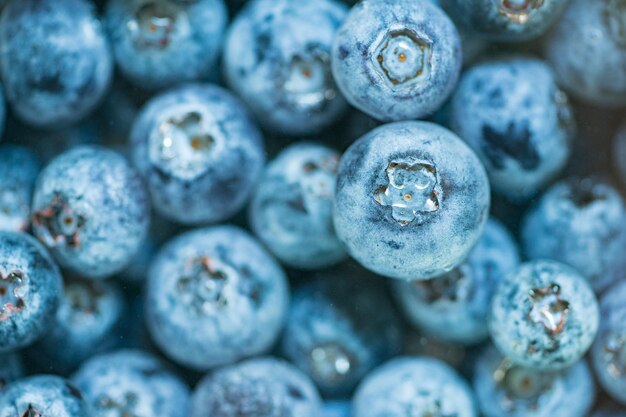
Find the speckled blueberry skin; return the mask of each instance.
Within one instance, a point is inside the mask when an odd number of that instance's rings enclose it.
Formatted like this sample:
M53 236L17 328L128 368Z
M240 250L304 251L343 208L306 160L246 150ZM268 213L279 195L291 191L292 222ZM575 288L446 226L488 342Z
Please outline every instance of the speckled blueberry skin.
M100 23L95 17L92 4L84 0L58 0L52 1L25 0L11 2L3 9L0 24L0 69L7 98L15 114L24 121L34 126L47 127L68 124L78 121L94 108L107 90L112 74L112 60L107 40Z
M194 392L191 417L317 417L322 415L322 404L314 385L305 375L292 365L280 360L269 357L262 357L245 361L239 364L219 369L208 375L199 383Z
M349 401L326 401L323 406L323 412L322 417L350 417L351 405Z
M389 121L416 119L432 114L446 101L456 85L462 63L460 38L454 25L442 10L426 0L364 0L353 7L335 37L332 54L332 71L338 86L348 101L354 106L378 120Z
M510 42L527 41L538 37L548 30L551 25L557 20L570 0L478 0L474 1L458 0L442 0L443 7L451 16L457 22L467 30L490 41L505 41Z
M332 215L336 178L340 157L337 152L327 147L311 143L302 142L287 147L269 165L252 198L249 213L250 224L254 232L280 261L294 267L304 269L318 269L335 264L346 257L345 251L335 234Z
M45 167L37 181L32 204L32 221L34 233L51 251L60 265L82 276L95 279L105 278L121 270L130 262L141 246L147 233L150 216L149 202L140 177L123 157L112 151L94 146L81 146L70 149L56 158Z
M249 2L230 27L224 46L224 72L230 88L243 98L267 129L293 135L304 135L317 132L337 120L348 106L337 89L331 73L330 62L332 42L338 28L347 14L347 7L335 0L255 0Z
M28 229L30 222L30 210L31 200L36 179L41 167L38 159L30 149L25 147L12 145L1 145L0 150L0 230L11 231L24 231Z
M357 270L343 268L321 275L313 282L298 289L293 296L282 343L283 352L288 359L312 378L322 393L335 396L349 393L367 373L400 351L402 340L402 330L401 322L388 295L383 281L378 277L372 277Z
M352 417L408 417L426 415L441 416L474 417L478 415L475 407L473 395L467 383L451 368L439 360L427 357L400 357L388 362L370 374L359 387L353 400L352 409Z
M473 386L479 407L485 417L585 417L593 404L595 395L595 389L592 375L586 362L582 360L562 371L550 372L536 370L515 365L509 360L502 357L496 349L490 346L483 350L477 359L473 379Z
M599 322L599 314L598 303L590 286L581 275L569 266L551 260L537 260L523 264L513 273L508 275L499 286L493 299L489 324L490 333L497 348L514 363L528 367L543 370L554 370L566 368L580 359L591 345L597 333Z
M18 349L27 346L43 335L51 324L60 300L62 291L62 279L58 268L43 246L33 238L23 233L7 232L0 232L0 353Z
M525 217L522 229L522 241L525 254L531 259L548 258L570 265L586 277L595 291L600 292L613 282L623 278L626 261L623 255L626 247L626 208L619 191L607 183L597 179L586 178L584 179L570 179L557 183L546 192Z
M450 115L450 126L477 154L487 169L493 190L510 199L523 200L532 196L564 168L570 154L571 142L576 131L574 118L566 95L557 88L551 69L544 62L531 57L514 56L494 59L476 65L464 74L453 97Z
M350 254L365 267L385 276L409 280L430 278L446 273L462 262L479 239L488 216L490 200L488 180L484 168L475 154L452 132L435 124L424 122L401 122L381 126L358 140L344 153L339 168L334 211L334 222L338 237L346 246Z
M267 350L276 339L286 316L289 302L288 287L285 275L275 260L253 239L243 230L233 226L217 226L188 232L167 243L156 256L149 271L146 308L148 327L156 344L170 357L180 364L199 370L205 370L215 366L234 362L244 357L258 354Z
M480 239L463 263L445 275L428 280L398 281L394 283L394 292L408 320L419 329L446 341L467 344L474 344L484 341L488 336L487 320L490 310L492 296L503 277L509 273L514 272L519 263L519 258L517 246L511 235L500 223L490 218Z
M188 84L152 98L141 112L132 128L131 139L133 161L148 184L154 208L163 216L179 223L188 224L198 224L222 221L232 216L245 204L261 174L265 160L262 136L240 101L227 91L219 87L206 84Z
M546 41L545 48L546 58L555 72L557 80L569 94L593 105L611 107L623 107L626 103L626 72L622 71L626 64L626 20L622 19L626 11L626 4L620 0L572 0L564 15Z
M92 410L91 417L148 417L152 416L167 417L185 417L189 415L190 403L190 392L188 387L175 375L166 369L160 360L148 353L138 350L122 350L111 353L95 356L85 363L73 377L72 381L82 393Z
M108 2L105 18L115 60L123 75L137 85L149 89L158 89L171 86L177 83L207 78L215 68L227 20L227 11L223 0L178 1L174 0L112 0Z
M20 354L17 352L8 353L0 354L0 393L6 385L24 376L24 370L22 360Z

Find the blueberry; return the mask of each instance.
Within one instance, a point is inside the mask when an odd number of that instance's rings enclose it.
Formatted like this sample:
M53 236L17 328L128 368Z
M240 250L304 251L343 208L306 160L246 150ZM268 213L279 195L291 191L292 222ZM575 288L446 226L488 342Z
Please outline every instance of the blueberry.
M191 417L266 417L270 416L291 417L317 417L321 415L321 401L312 382L296 368L285 362L269 357L249 359L239 364L219 369L205 377L194 390Z
M486 166L494 191L514 200L522 200L532 196L563 169L568 159L575 128L573 115L566 95L556 87L552 71L545 63L532 57L515 56L488 60L473 67L464 74L453 97L450 118L452 129L471 146Z
M322 416L325 417L350 417L351 406L349 401L329 401L324 403L324 410Z
M388 296L383 282L377 277L371 277L357 269L343 268L320 275L315 281L300 288L292 297L292 303L283 337L283 350L287 358L311 377L322 392L333 396L349 393L367 373L400 351L402 330L401 322Z
M416 119L432 114L444 103L456 85L461 65L461 48L459 36L454 25L440 8L425 0L364 0L353 7L334 39L332 58L332 71L338 86L350 103L371 116L384 121Z
M249 212L250 224L255 233L280 260L296 268L311 269L327 267L344 259L346 254L335 234L332 217L332 207L335 190L336 176L339 163L339 155L328 147L304 142L292 145L283 150L269 165L253 196Z
M62 279L58 268L42 245L33 238L23 233L5 232L0 232L0 353L6 352L27 346L43 335L52 322L61 297L62 287Z
M592 375L585 361L581 360L565 370L549 372L525 368L514 364L508 359L502 357L494 347L488 347L482 351L476 363L473 379L473 385L477 400L484 417L586 417L594 401L595 390Z
M160 361L149 353L137 350L122 350L111 353L95 356L85 363L72 378L72 382L79 388L93 411L89 416L96 417L133 417L137 416L182 417L188 416L190 405L190 393L188 387L176 376L166 369Z
M487 222L482 236L463 263L445 275L428 280L400 281L395 283L395 293L406 316L413 325L427 333L448 341L466 344L474 344L484 341L488 336L487 320L490 309L492 296L497 286L506 274L514 272L520 262L516 243L506 229L493 218Z
M365 267L385 276L404 279L424 279L441 275L451 270L463 261L479 238L488 215L490 201L488 180L484 169L478 158L455 134L435 124L424 122L404 122L385 125L374 130L354 143L342 157L339 168L334 213L334 221L338 237L347 247L350 254Z
M235 20L229 30L224 47L224 69L229 86L247 102L262 123L269 129L289 134L308 134L321 130L338 119L347 107L345 100L338 91L332 77L330 66L330 57L333 38L347 13L346 7L335 0L252 0Z
M261 246L244 231L234 226L217 226L188 232L172 240L164 246L153 261L149 275L146 306L148 326L155 342L165 353L180 364L200 370L234 362L244 357L261 353L267 350L276 339L286 316L288 305L288 289L285 275L278 265Z
M10 2L3 10L0 25L0 69L9 102L15 114L21 119L34 126L49 127L76 122L90 112L98 103L107 89L112 75L112 61L107 40L99 21L95 18L92 4L85 0L23 0Z
M110 37L115 60L123 75L137 85L149 89L159 89L183 82L207 78L215 69L216 63L227 21L227 11L223 0L174 1L170 0L109 0L106 12L106 24Z
M179 223L194 224L222 221L232 216L244 205L261 173L264 163L264 148L261 134L248 115L241 102L224 89L212 85L190 84L176 88L151 99L138 116L131 133L133 161L147 182L155 209L162 215Z
M17 352L12 352L8 353L0 354L0 393L6 385L24 376L24 369L21 355Z
M48 164L38 178L32 205L32 221L35 234L51 251L59 263L64 267L82 276L97 279L109 276L123 269L138 251L144 240L149 223L149 207L145 191L138 175L123 157L112 151L93 146L80 146L68 150Z
M21 146L9 145L1 145L0 150L0 230L11 231L26 231L30 223L30 206L36 179L40 169L40 165L38 159L30 149Z
M474 417L478 415L475 408L473 395L469 387L454 370L438 360L426 357L401 357L393 360L380 367L369 375L360 386L355 395L352 406L352 417L372 417L441 416Z
M584 278L572 268L554 261L538 260L523 264L513 273L508 275L499 286L493 299L489 324L490 333L497 348L514 363L528 367L544 370L553 370L566 368L579 360L591 345L597 333L599 322L598 304L593 292Z

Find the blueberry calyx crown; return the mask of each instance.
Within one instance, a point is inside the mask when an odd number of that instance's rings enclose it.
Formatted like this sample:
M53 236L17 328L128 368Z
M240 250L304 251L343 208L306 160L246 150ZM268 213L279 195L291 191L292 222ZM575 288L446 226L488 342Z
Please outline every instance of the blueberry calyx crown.
M498 12L503 15L511 21L518 24L525 24L529 19L532 12L543 6L545 0L494 0L498 6Z
M311 349L309 356L309 366L315 378L327 384L339 383L349 375L354 367L356 360L353 355L338 343L331 342L318 345Z
M24 299L26 291L27 279L25 275L20 271L12 271L6 275L0 274L0 321L3 321L9 318L13 313L21 311L26 305Z
M43 412L38 410L36 407L31 404L29 404L27 408L20 416L21 417L44 417L44 416Z
M448 302L452 303L468 299L472 288L471 271L468 265L462 265L441 276L426 280L416 280L412 282L414 290L420 298L429 304L440 302Z
M99 397L96 403L95 408L99 410L116 410L119 417L138 417L135 411L139 402L138 394L130 391L125 392L121 401L117 401L107 395L103 395Z
M504 395L501 399L503 408L508 412L512 412L518 407L518 402L523 401L525 404L525 409L537 409L539 405L539 401L543 393L547 392L551 388L553 381L553 376L552 374L530 369L515 365L509 359L504 358L495 370L493 374L493 379L497 386L504 391Z
M620 334L610 333L605 343L602 356L604 361L605 361L608 373L614 378L621 378L626 372L626 334Z
M63 194L57 192L53 196L52 200L48 206L33 213L33 224L39 238L49 247L65 246L72 247L78 247L80 244L79 232L86 222L86 217L71 208Z
M570 309L570 303L561 298L561 289L559 285L553 283L543 288L535 288L530 290L528 296L533 305L528 313L528 317L531 322L542 325L545 331L551 336L556 335L562 332L567 322Z
M175 28L177 18L179 14L179 8L169 1L152 1L141 5L137 10L133 18L127 22L127 28L131 34L131 38L137 48L146 48L165 49L171 44L171 35Z

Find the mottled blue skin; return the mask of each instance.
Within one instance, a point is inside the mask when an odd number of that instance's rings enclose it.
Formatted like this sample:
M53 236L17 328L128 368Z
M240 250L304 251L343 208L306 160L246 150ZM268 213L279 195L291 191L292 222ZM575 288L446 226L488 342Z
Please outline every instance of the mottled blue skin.
M626 72L622 71L626 64L626 37L624 16L626 5L618 0L573 0L561 19L545 42L545 56L556 74L557 82L571 95L590 104L605 107L623 107L626 103Z
M381 126L358 140L344 153L339 168L334 211L334 219L337 235L346 246L350 254L365 267L385 276L409 280L431 278L448 272L464 260L480 237L488 215L490 201L488 180L484 169L478 158L455 134L435 124L424 122L402 122ZM401 186L398 179L391 183L390 174L394 168L396 177L406 174L421 176ZM405 214L397 210L397 192L408 194L407 200L399 201L412 211ZM416 187L426 181L425 194ZM395 193L392 197L385 197L386 192ZM419 172L410 170L424 166Z
M358 270L343 268L319 276L315 281L300 288L293 295L285 329L283 333L282 347L285 357L310 376L322 393L335 396L349 393L367 373L400 351L402 340L401 320L387 294L385 286L379 277L372 277Z
M23 363L21 357L21 355L17 352L8 353L0 354L0 393L6 385L20 378L24 375Z
M124 304L121 291L113 283L92 281L68 281L65 285L64 294L53 322L49 327L47 332L40 340L27 350L26 355L29 364L36 364L40 369L53 370L58 373L67 374L77 368L80 364L93 355L113 348L118 342L118 329L124 308Z
M354 106L378 120L393 121L421 118L435 112L449 97L457 82L462 62L460 38L454 25L442 10L426 0L364 0L353 7L334 39L332 58L332 71L338 86L348 101ZM412 52L405 53L403 57L386 54L388 42L400 33L411 34L411 41L404 42Z
M146 352L138 350L121 350L112 353L95 356L85 363L71 379L92 409L91 417L148 417L152 416L167 417L187 417L190 406L190 392L188 387L174 374L168 370L160 360Z
M477 0L473 1L459 0L442 0L443 7L451 16L457 22L465 29L472 33L490 41L523 42L539 37L550 28L559 17L570 0Z
M282 327L287 312L289 299L286 277L278 264L257 242L241 229L233 226L217 226L188 232L173 239L164 246L154 259L149 273L146 310L148 327L155 342L167 355L178 363L199 370L206 370L214 366L232 363L240 359L265 352L275 341Z
M477 360L473 377L473 386L479 407L485 417L585 417L593 405L595 397L595 389L590 369L583 359L565 370L554 372L546 372L517 366L502 357L495 348L489 346L482 351Z
M522 264L514 273L508 275L499 286L493 298L489 326L491 337L497 348L514 363L539 370L556 370L563 369L577 362L590 347L597 333L599 322L599 308L594 293L584 277L569 266L550 260L537 260Z
M323 417L350 417L351 405L349 401L326 401L324 405Z
M394 283L395 294L408 320L420 330L446 341L471 345L484 341L488 336L487 320L489 315L492 297L500 281L510 272L514 272L520 262L516 243L508 231L500 223L490 218L486 225L482 236L465 261L449 273L444 276L425 281L421 280Z
M26 0L10 2L3 10L0 25L0 69L7 98L15 114L24 121L37 127L50 127L73 123L87 115L98 103L107 89L112 75L112 59L106 37L100 23L95 17L92 4L84 0L57 0L53 1Z
M510 199L523 200L532 197L564 168L571 151L571 143L576 130L573 115L566 95L557 88L552 71L545 63L535 58L522 56L510 56L483 62L469 69L463 76L453 97L450 118L450 126L477 153L488 172L493 190Z
M19 380L7 386L4 391L0 392L0 417L32 416L59 417L92 417L91 410L83 398L81 392L66 380L58 376L46 375L38 375Z
M585 276L595 291L599 293L612 283L623 278L626 261L623 255L626 247L626 208L619 191L609 184L593 178L565 180L554 185L546 192L525 217L522 229L522 241L525 254L529 259L547 258L559 261L572 266Z
M95 279L105 278L123 269L132 259L143 243L149 226L150 212L149 202L144 187L138 174L123 157L112 151L97 146L78 146L67 151L56 158L45 167L37 181L32 204L32 220L34 233L51 251L60 265L84 277Z
M23 233L7 232L0 232L0 307L0 353L23 348L41 337L53 322L53 318L60 301L62 290L62 278L58 268L43 246L35 239Z
M262 173L265 158L262 136L240 101L227 91L219 87L206 84L191 84L176 88L151 99L141 112L132 128L131 141L133 160L148 185L155 210L165 217L182 224L198 224L222 221L232 216L243 207ZM163 144L171 134L164 130L178 121L196 117L198 121L195 125L201 134L212 137L213 143L198 149L192 147L193 135L185 133L179 134L175 145L179 147L173 155L165 154Z
M353 399L352 412L352 417L408 417L424 415L445 416L451 415L459 417L478 417L472 392L466 382L451 368L439 360L427 357L399 357L388 362L368 375L359 387Z
M314 385L307 376L289 363L270 357L260 357L216 370L205 377L197 386L193 395L191 417L319 417L322 412L322 403Z
M166 0L110 0L107 5L105 19L116 63L123 75L135 84L146 89L159 89L183 82L205 79L214 71L227 21L227 11L223 0L178 1ZM150 22L154 23L163 22L162 31L150 32Z
M36 179L40 169L40 164L38 159L30 149L21 146L9 145L1 145L0 150L0 230L11 231L24 231L28 229L30 222L30 204Z
M252 109L261 123L270 130L291 135L305 135L320 131L338 119L347 108L346 102L339 92L332 77L330 66L331 47L336 32L347 14L347 7L335 0L255 0L249 2L230 27L224 46L224 69L227 83Z
M268 166L263 177L256 188L249 209L250 224L254 232L280 261L296 268L307 269L315 269L327 267L337 263L347 256L335 233L332 218L332 210L337 172L340 156L336 151L324 146L305 142L301 142L285 148Z

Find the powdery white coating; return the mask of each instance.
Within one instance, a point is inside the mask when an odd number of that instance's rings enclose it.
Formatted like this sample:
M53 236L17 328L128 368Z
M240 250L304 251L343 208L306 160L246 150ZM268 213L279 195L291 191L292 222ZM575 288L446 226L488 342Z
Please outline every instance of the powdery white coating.
M22 377L25 374L21 356L18 352L10 352L8 353L0 354L0 393L6 385Z
M626 183L626 123L623 123L618 130L615 137L613 147L613 160L617 168L619 177L623 183Z
M32 195L36 179L40 169L39 161L32 151L28 148L12 145L1 145L0 150L0 230L13 231L26 231L30 223L30 208Z
M189 388L175 375L169 371L159 359L146 352L138 350L120 350L116 352L95 356L88 360L71 379L92 409L91 417L154 417L188 417L191 402Z
M7 386L4 391L0 391L0 417L33 416L58 417L92 417L91 411L78 390L66 380L58 376L46 375L38 375L19 380Z
M336 176L339 163L339 154L330 148L312 143L300 142L286 148L269 164L265 173L255 190L249 210L250 224L255 233L280 260L293 267L305 269L315 269L327 267L337 263L347 256L335 233L332 217L332 209L335 190Z
M150 215L149 202L143 185L138 174L122 156L112 151L97 146L77 146L63 153L47 165L38 178L32 202L32 218L34 233L50 250L60 265L84 277L95 279L105 278L123 269L132 259L143 243L148 230Z
M485 417L585 417L593 405L595 397L595 389L591 372L586 362L581 360L563 371L549 372L520 367L503 358L494 347L489 346L478 356L473 377L473 386L479 407Z
M489 323L490 334L496 347L514 363L528 367L544 370L554 370L563 369L578 361L590 347L597 333L599 322L599 314L598 303L590 286L580 274L570 267L551 260L537 260L522 264L514 273L508 275L499 286L493 298Z
M619 107L626 105L626 72L622 70L626 65L626 21L622 18L626 10L626 3L619 0L573 0L563 16L547 39L545 45L545 57L556 74L557 82L571 95L596 106Z
M347 7L336 0L253 0L239 13L230 28L224 46L224 69L228 84L252 109L261 123L271 130L294 135L307 134L318 132L338 119L347 108L346 102L339 92L332 77L330 66L331 45L336 32L347 14Z
M408 417L428 415L439 416L474 417L478 415L475 406L473 394L465 381L451 368L439 360L427 357L400 357L390 361L368 375L359 387L353 399L352 412L352 417Z
M97 105L107 89L112 75L112 59L106 37L100 23L95 16L92 3L84 0L58 0L52 1L25 0L11 2L3 9L0 21L0 69L7 98L15 114L24 121L37 127L49 127L74 123L89 113Z
M191 417L320 417L322 412L322 404L313 384L305 375L292 365L281 360L268 357L261 357L219 369L206 376L194 390Z
M107 3L105 18L115 60L123 75L135 84L148 89L159 89L183 82L207 78L216 68L216 64L227 22L227 11L223 0L178 1L162 0L112 0Z
M358 140L345 152L340 162L334 210L334 219L337 235L346 246L350 254L365 267L385 276L409 280L431 278L448 272L464 260L480 237L488 215L490 199L488 181L484 168L474 153L452 132L435 124L424 122L402 122L381 126Z
M463 76L453 97L450 118L451 127L477 154L487 169L493 190L511 199L522 200L531 197L558 174L564 167L570 155L571 142L575 133L575 121L566 95L557 88L551 69L543 62L532 57L512 56L483 62L469 69Z
M395 294L408 320L416 327L443 340L465 344L474 344L484 341L488 336L487 320L489 315L492 297L500 281L509 273L514 272L520 262L517 246L512 236L499 222L492 218L487 222L482 236L465 261L446 275L429 280L399 281L394 283Z
M218 226L210 228L198 229L178 236L165 245L153 260L148 279L146 311L148 327L155 342L166 354L180 364L199 370L205 370L215 366L232 363L242 358L265 352L275 341L282 327L287 312L289 297L286 276L277 263L262 247L243 230L233 226Z
M234 215L245 204L261 174L265 160L262 135L239 100L229 92L219 87L207 84L187 84L161 94L151 99L138 116L131 131L132 158L135 164L147 183L155 210L170 220L185 224L198 224L222 221Z
M612 283L622 278L626 264L624 253L626 246L626 208L619 191L606 182L591 178L581 179L572 179L560 182L550 188L527 214L522 227L522 241L525 254L531 259L547 258L562 262L573 267L587 278L594 290L599 293Z
M416 119L432 114L444 103L452 92L458 79L462 60L460 39L455 26L441 9L426 0L364 0L353 7L338 32L333 43L332 68L336 82L348 101L354 106L378 120L389 121Z
M351 406L349 401L328 401L324 403L324 409L322 417L350 417Z

